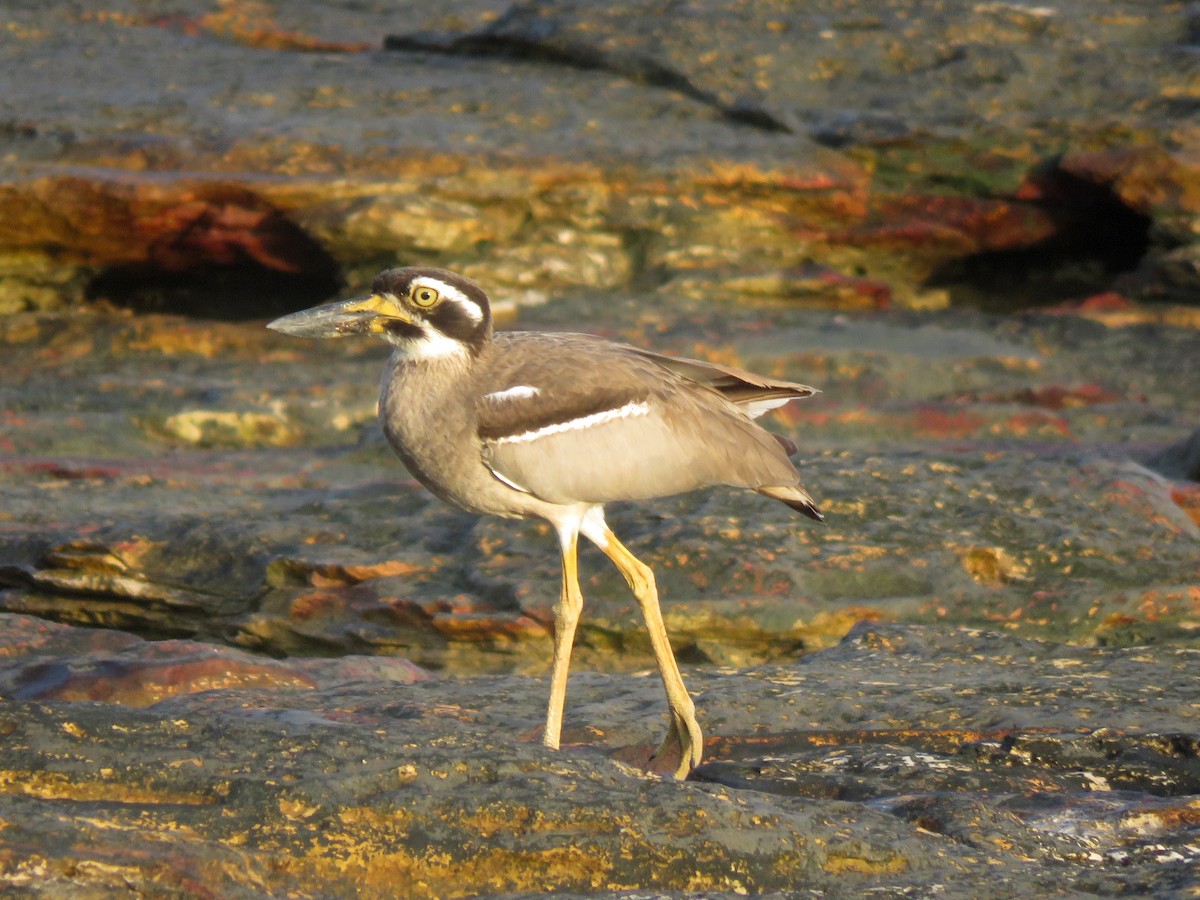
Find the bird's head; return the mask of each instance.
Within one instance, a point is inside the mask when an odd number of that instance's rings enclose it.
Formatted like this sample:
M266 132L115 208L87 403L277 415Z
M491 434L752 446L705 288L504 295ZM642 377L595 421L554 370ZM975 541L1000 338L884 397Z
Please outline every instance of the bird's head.
M471 279L442 269L422 267L388 269L375 277L369 295L319 306L291 314L270 322L266 327L289 335L313 338L332 338L366 333L378 335L415 359L477 353L492 336L492 319L487 294Z

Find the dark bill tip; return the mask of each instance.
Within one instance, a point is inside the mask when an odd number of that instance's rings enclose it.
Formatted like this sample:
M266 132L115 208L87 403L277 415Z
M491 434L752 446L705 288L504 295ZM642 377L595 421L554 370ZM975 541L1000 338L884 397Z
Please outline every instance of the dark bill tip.
M365 307L362 297L348 300L316 307L287 315L274 320L265 326L269 329L292 336L318 339L343 337L367 332L371 322L377 318L377 311Z

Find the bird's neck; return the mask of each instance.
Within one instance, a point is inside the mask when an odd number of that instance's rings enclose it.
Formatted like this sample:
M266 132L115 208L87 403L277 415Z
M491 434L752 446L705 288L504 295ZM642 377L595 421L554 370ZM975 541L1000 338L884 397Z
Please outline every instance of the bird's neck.
M435 355L415 355L408 352L406 348L398 348L390 357L384 376L385 385L389 380L398 380L415 386L419 384L422 392L438 393L453 388L469 378L475 361L471 353L464 347L458 352Z

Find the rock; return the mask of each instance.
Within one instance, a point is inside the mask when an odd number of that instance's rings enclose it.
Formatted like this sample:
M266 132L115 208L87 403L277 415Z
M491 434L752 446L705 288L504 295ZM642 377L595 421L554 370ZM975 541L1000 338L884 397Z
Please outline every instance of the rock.
M759 4L458 0L397 15L388 5L112 2L101 12L35 3L11 8L0 56L0 356L0 890L35 895L344 896L869 894L1182 895L1197 892L1195 665L1200 496L1189 455L1198 412L1193 8L1066 0L1048 8L976 2ZM539 747L559 560L545 524L476 519L438 503L406 475L374 424L383 344L294 341L262 329L264 319L363 287L379 268L412 261L448 265L483 281L504 327L580 330L814 384L824 392L763 420L798 446L802 477L828 515L823 528L755 495L719 490L610 509L613 528L658 574L668 626L710 740L693 781L663 782L656 747L664 703L643 629L622 579L590 548L580 558L585 598L561 754Z
M294 681L183 679L155 701L135 686L157 682L161 668L133 665L105 701L14 697L11 674L24 660L10 656L4 670L0 752L1 884L44 894L131 889L154 893L210 890L229 896L314 892L329 896L462 896L481 893L595 892L909 892L952 880L975 890L984 874L1014 890L1057 896L1061 884L1102 883L1125 892L1182 892L1197 887L1191 834L1196 820L1196 720L1189 702L1194 667L1190 651L1099 650L1053 646L970 630L863 625L838 647L789 666L690 674L714 757L687 784L662 781L621 760L647 754L662 704L656 679L633 675L573 678L564 751L541 749L533 732L544 697L526 677L412 682L409 672L365 667L371 660L309 660ZM99 675L94 662L74 660L82 629L49 635L40 621L4 615L3 633L40 649L25 665L75 671L79 687ZM165 659L154 645L128 638L115 655L135 664ZM215 653L180 641L172 654ZM217 651L237 672L242 653Z
M181 641L143 642L126 633L65 627L47 628L36 620L12 620L14 628L6 638L7 660L0 668L0 694L8 699L54 701L99 701L129 707L147 707L173 696L216 690L257 688L280 689L316 687L315 671L326 684L370 678L414 682L427 677L423 671L402 659L351 657L335 661L292 660L286 661L267 659L232 649ZM86 639L87 646L76 649Z
M1155 454L1145 462L1148 467L1169 478L1182 481L1200 482L1200 430L1196 430L1182 441L1165 448Z
M633 288L698 278L734 288L747 273L778 302L796 297L793 273L815 267L835 273L829 291L801 290L805 301L856 308L859 293L839 288L839 278L882 284L897 305L927 308L948 302L1008 308L1061 302L1112 289L1133 272L1137 297L1191 305L1195 291L1177 247L1193 242L1197 200L1189 13L1122 0L1103 18L1079 0L1045 8L953 1L915 15L906 3L878 0L850 11L831 1L783 11L777 5L707 0L676 11L640 1L604 5L554 0L460 2L396 19L385 6L228 8L190 0L165 8L120 4L102 15L30 7L16 10L0 59L5 178L0 190L0 314L105 301L125 308L241 319L280 314L280 295L309 306L398 262L437 262L479 273L518 300L527 290ZM71 64L43 70L51 57Z
M1185 489L1136 464L1192 428L1186 373L1196 365L1190 335L1161 325L1111 329L1072 317L1052 316L1020 323L964 318L963 313L887 314L852 321L813 310L775 311L768 331L756 312L712 301L676 299L690 305L687 319L660 302L644 333L620 335L685 355L705 355L819 385L824 392L774 417L772 426L798 442L804 480L829 513L825 528L811 528L782 506L719 490L610 511L615 529L657 571L672 635L689 659L738 666L788 658L839 639L857 618L1000 626L1033 637L1123 644L1148 640L1194 643L1196 504ZM385 349L367 341L327 344L286 341L252 325L196 325L170 318L35 319L10 330L7 457L1 470L10 522L0 577L0 609L166 637L206 638L274 654L399 653L424 666L472 671L541 671L547 658L558 563L552 534L542 525L480 520L448 509L407 479L374 423L375 391ZM623 582L605 561L586 552L581 563L588 602L578 653L581 666L626 670L651 663L642 627ZM546 326L604 318L565 300L536 309ZM167 426L196 418L209 423L268 423L270 428L185 432ZM607 313L614 326L627 315L616 307Z

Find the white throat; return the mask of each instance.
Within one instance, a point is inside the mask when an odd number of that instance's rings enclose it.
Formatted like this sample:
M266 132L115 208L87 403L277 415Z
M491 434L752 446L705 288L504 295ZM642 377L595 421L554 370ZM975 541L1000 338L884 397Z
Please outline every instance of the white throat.
M450 338L434 329L427 327L422 336L414 338L386 335L388 341L394 345L400 353L410 360L416 361L454 357L466 357L469 351L466 345L460 341Z

